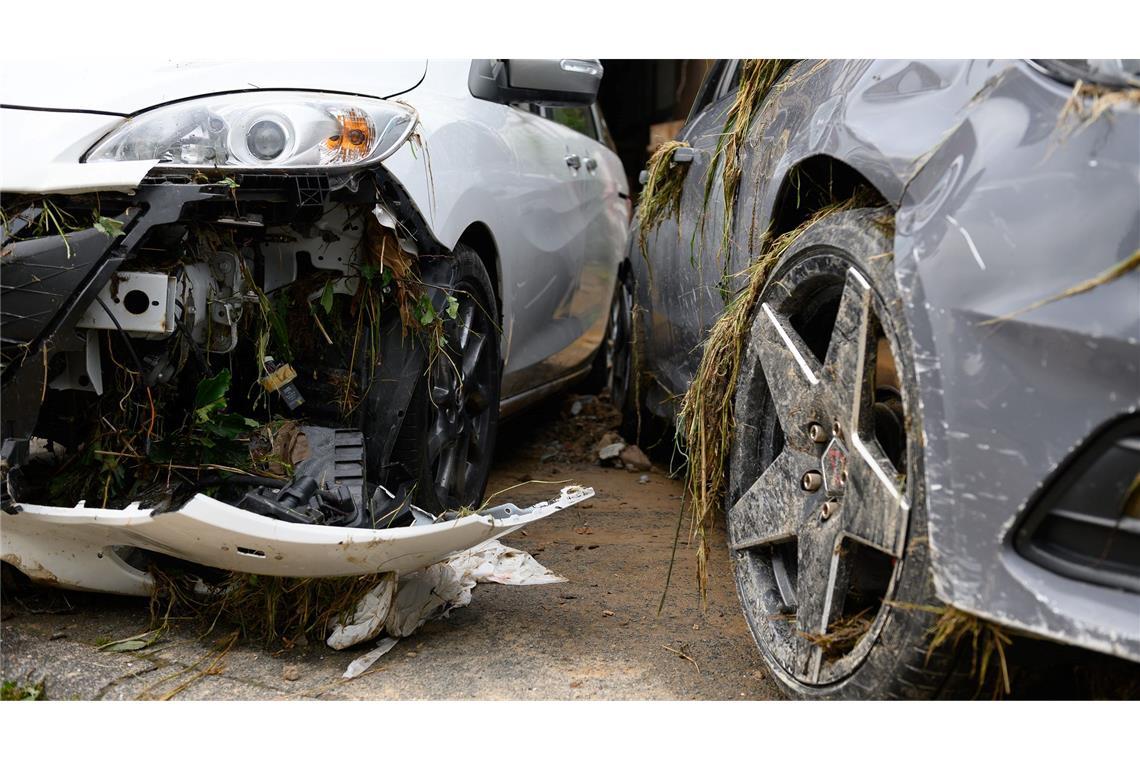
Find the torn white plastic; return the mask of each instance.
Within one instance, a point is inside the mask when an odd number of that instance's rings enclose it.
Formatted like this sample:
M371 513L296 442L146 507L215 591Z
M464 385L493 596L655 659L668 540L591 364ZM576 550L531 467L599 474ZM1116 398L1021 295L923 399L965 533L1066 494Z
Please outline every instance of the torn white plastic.
M126 563L113 547L138 547L211 567L256 574L291 577L331 577L418 570L557 512L594 495L592 488L565 487L557 499L525 508L505 505L456 519L377 530L295 524L255 514L198 493L177 510L160 513L134 505L123 510L86 508L82 502L72 509L19 503L17 514L0 513L0 537L3 559L34 579L63 587L131 595L148 595L153 582L149 574Z
M362 599L348 622L335 625L326 643L334 649L343 649L372 639L384 632L388 634L375 648L351 662L342 677L348 680L361 675L393 647L399 638L408 636L430 619L445 615L451 610L471 602L471 589L478 583L497 583L507 585L534 585L565 582L566 579L551 572L526 552L508 547L496 540L491 540L442 562L399 578L394 574L387 575Z
M381 657L393 648L399 640L394 638L386 638L377 643L377 646L364 655L352 661L346 670L342 677L347 680L360 676L370 668Z
M553 573L524 551L505 546L497 540L491 540L426 569L397 578L395 573L387 575L358 602L356 610L348 621L335 625L327 641L333 649L343 649L374 638L384 630L391 636L407 636L427 620L443 611L468 604L470 600L470 590L478 583L495 583L505 585L535 585L566 582L565 578Z

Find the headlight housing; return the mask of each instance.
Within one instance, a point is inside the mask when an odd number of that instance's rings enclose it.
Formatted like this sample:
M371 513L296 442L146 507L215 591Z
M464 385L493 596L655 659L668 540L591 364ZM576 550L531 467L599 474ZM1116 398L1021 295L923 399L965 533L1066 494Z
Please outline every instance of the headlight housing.
M86 162L152 160L171 168L288 168L305 169L349 167L378 162L391 155L407 138L418 120L414 110L404 105L376 99L318 93L264 91L199 98L154 109L134 117L100 141L87 155Z
M1069 84L1075 84L1078 80L1090 84L1111 87L1140 87L1140 59L1036 59L1029 62L1053 78Z

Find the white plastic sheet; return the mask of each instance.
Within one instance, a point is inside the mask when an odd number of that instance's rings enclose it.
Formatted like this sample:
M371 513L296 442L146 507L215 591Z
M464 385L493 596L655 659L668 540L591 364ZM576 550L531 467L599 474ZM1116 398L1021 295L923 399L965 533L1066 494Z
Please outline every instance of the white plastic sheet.
M447 615L450 610L470 604L472 588L478 583L497 583L505 585L532 585L565 582L566 579L551 572L526 552L506 546L496 540L491 540L444 561L396 578L394 573L387 574L359 603L351 619L335 626L327 641L331 648L343 649L371 639L386 631L387 635L376 647L352 662L342 676L347 680L361 675L393 647L398 639L409 635L430 619Z

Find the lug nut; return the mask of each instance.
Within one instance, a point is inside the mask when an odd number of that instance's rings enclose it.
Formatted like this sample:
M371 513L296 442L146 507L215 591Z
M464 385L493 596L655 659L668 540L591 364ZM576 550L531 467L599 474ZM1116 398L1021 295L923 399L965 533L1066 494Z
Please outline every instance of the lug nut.
M834 437L840 437L842 433L842 428L838 420L834 420L833 423L832 432Z
M830 499L822 504L820 515L821 521L827 521L831 515L835 513L839 505L837 500Z
M809 492L813 492L819 490L823 483L823 479L820 472L813 470L804 473L801 482L802 489Z
M845 468L839 473L839 481L841 485L845 485L848 477L847 472Z
M816 443L824 443L827 439L827 434L825 428L817 422L812 422L808 428L808 434L811 440Z

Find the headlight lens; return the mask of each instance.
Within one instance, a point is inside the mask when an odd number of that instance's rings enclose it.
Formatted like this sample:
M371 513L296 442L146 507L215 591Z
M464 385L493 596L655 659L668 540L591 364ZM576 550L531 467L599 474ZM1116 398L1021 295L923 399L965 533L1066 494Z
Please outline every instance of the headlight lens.
M1086 83L1111 87L1140 87L1140 59L1034 59L1032 63L1054 78L1069 84L1075 84L1078 80Z
M348 167L380 161L392 154L405 141L417 122L412 108L382 100L314 93L261 92L201 98L163 107L138 115L106 137L88 153L87 162L142 160L155 160L169 167L316 168Z

